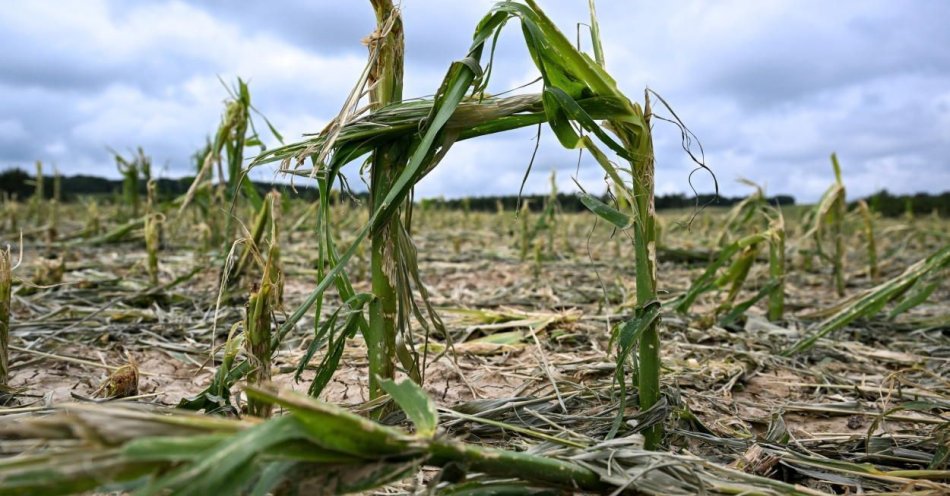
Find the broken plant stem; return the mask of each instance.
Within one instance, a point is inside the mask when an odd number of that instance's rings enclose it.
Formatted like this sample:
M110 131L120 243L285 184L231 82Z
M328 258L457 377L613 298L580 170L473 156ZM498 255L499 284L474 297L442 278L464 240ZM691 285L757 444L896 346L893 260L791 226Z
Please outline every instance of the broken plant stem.
M10 247L0 248L0 387L6 386L8 382L10 366L9 359L10 326L11 308L12 270Z

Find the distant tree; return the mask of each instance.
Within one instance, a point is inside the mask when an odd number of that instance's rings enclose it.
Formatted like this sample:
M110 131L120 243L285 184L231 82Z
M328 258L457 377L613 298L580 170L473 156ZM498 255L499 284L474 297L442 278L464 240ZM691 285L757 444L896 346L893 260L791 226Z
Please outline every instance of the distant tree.
M18 167L3 171L0 175L0 189L13 197L24 199L30 196L33 192L32 179L28 173Z

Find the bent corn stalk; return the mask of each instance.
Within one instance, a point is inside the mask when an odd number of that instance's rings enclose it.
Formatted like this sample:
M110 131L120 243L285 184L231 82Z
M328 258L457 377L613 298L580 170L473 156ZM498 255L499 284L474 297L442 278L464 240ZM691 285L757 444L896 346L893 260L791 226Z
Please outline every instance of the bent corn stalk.
M618 191L638 221L631 224L637 263L637 301L642 313L656 298L655 247L655 214L653 204L653 152L649 118L649 100L644 108L628 100L604 68L577 50L532 0L526 3L500 2L478 25L468 57L451 65L434 99L391 104L360 118L348 115L314 138L264 152L252 165L283 160L283 170L329 180L339 176L341 167L399 137L411 140L407 158L386 191L374 192L373 211L369 219L299 308L289 316L276 335L285 336L343 273L345 266L367 237L381 235L399 214L414 184L435 168L456 141L546 122L562 145L569 149L588 150L613 184L625 185ZM543 93L496 99L483 97L490 73L483 73L479 62L486 45L496 37L500 29L512 18L520 21L528 50L543 79ZM639 374L642 407L655 403L659 393L659 339L652 319L651 329L643 333L640 345L641 367L648 372ZM598 142L631 164L632 178L624 179L621 170L613 165ZM291 161L299 165L309 158L315 166L308 171L288 167ZM658 430L648 432L648 444L656 445L661 435ZM368 337L372 341L385 334L381 332ZM606 119L606 125L597 124L596 119ZM580 134L577 127L590 134Z
M398 383L383 380L379 384L392 397L415 428L414 433L378 423L298 393L253 387L246 393L259 402L279 406L288 414L262 422L198 416L179 411L155 413L106 404L71 404L51 415L0 425L0 439L72 442L78 449L0 461L0 487L13 494L72 494L96 490L133 491L143 496L165 494L199 495L204 494L340 494L372 490L415 475L422 466L461 467L506 480L516 488L539 486L571 491L621 494L713 494L818 495L822 493L721 466L689 456L643 451L635 438L562 450L547 457L532 450L520 452L474 445L437 435L438 411L423 390L409 381ZM493 490L492 483L481 483L476 489ZM449 493L458 486L439 485ZM457 489L471 487L464 481Z
M800 341L784 352L783 355L789 356L806 351L815 345L822 338L860 318L868 318L880 312L887 303L896 299L921 282L922 278L928 277L950 266L950 244L929 256L915 263L898 276L864 292L861 296L851 303L846 305L817 325L817 329L808 337Z

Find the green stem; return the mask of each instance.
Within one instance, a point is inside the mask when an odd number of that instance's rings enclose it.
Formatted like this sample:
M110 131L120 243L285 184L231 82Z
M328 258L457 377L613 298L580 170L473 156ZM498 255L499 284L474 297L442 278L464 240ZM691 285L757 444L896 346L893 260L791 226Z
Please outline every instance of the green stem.
M636 254L636 292L638 312L642 312L648 305L657 300L655 247L656 235L656 218L654 200L654 155L650 123L651 110L648 92L646 95L642 133L639 137L639 145L635 149L631 146L635 141L627 141L627 147L633 151L632 156L642 158L631 165L634 173L633 188L633 195L637 210L638 224L634 238ZM658 332L659 319L654 319L646 328L640 338L638 350L639 360L638 380L639 398L641 411L646 411L660 400L660 342ZM646 449L658 449L663 436L663 426L660 422L644 430Z
M833 262L834 276L836 292L839 297L843 297L845 293L844 256L844 230L843 225L846 212L846 199L840 166L836 154L832 154L831 158L833 165L836 181L841 189L840 195L836 199L833 207L832 234L834 241L834 258Z
M784 314L785 263L785 244L786 236L783 218L779 217L779 219L774 223L771 235L769 239L769 244L770 266L769 264L770 278L777 283L769 293L768 308L768 319L774 322L782 319Z
M429 449L431 455L430 462L435 465L443 466L449 463L457 463L465 467L468 471L489 473L494 477L509 477L549 484L573 490L578 489L586 491L605 491L609 489L609 485L601 481L597 473L580 465L552 458L524 453L477 446L449 440L434 440Z
M41 224L45 220L43 215L45 200L45 196L44 179L42 167L42 163L37 160L36 165L35 190L32 199L33 213Z
M868 205L864 200L859 200L858 205L864 221L865 233L867 247L868 269L868 275L872 282L876 282L879 277L879 273L876 244L874 234L874 225L873 216Z
M367 344L370 375L370 398L374 399L384 393L377 381L394 377L398 303L398 294L396 286L398 259L396 242L402 216L396 214L385 224L371 234L371 267L372 291L375 298L370 304L368 332L365 336ZM402 100L404 42L401 18L398 11L390 0L371 0L377 21L377 31L371 36L370 49L377 52L377 60L369 77L375 84L370 96L370 105L376 110ZM370 185L371 207L374 211L378 210L402 170L406 157L403 145L396 140L377 147L373 153Z

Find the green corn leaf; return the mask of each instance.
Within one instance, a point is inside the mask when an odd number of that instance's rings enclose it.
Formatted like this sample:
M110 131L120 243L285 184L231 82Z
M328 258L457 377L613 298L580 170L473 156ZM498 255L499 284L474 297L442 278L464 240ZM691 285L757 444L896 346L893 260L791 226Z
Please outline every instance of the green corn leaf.
M703 293L711 290L716 287L715 278L716 272L723 266L740 250L744 248L767 240L771 236L769 232L755 234L745 237L730 244L721 250L717 258L711 263L700 277L695 280L685 294L676 300L676 304L675 308L677 312L686 313L694 302L696 298Z
M920 279L909 291L907 296L902 300L890 311L886 319L891 320L910 309L924 303L939 286L938 280L924 284Z
M348 316L340 330L336 334L336 339L330 338L330 346L320 365L317 369L317 373L308 391L311 396L315 397L319 396L330 381L342 357L347 339L354 336L363 318L362 309L357 310L352 310Z
M417 435L428 439L435 435L438 423L438 414L434 403L420 386L409 380L403 380L399 384L389 379L384 379L380 381L381 386L400 407L415 426Z
M654 301L638 309L636 316L619 327L617 333L617 355L615 373L615 380L619 385L620 400L617 414L606 439L612 439L616 434L621 426L625 410L626 400L626 362L636 348L643 333L659 319L661 306L659 301Z
M584 192L579 192L578 195L582 204L592 212L606 221L620 229L628 229L634 222L633 218L604 203L595 197Z
M912 265L900 275L864 292L861 296L819 324L817 330L810 336L800 341L787 350L782 354L789 356L810 349L820 339L860 318L865 318L875 315L890 301L902 294L918 280L922 277L940 270L950 265L950 245L947 245L925 258Z
M280 417L235 434L226 441L215 446L195 463L183 466L156 480L138 492L143 496L161 494L168 490L174 490L176 494L188 495L209 494L214 493L224 487L226 483L247 470L240 470L247 467L258 453L271 447L305 435L294 417Z
M186 437L151 437L134 440L124 446L122 450L123 454L133 461L165 461L174 462L189 461L194 462L204 457L206 452L229 438L231 434L210 434Z
M338 406L326 403L298 393L282 391L278 392L250 386L246 392L250 396L282 406L293 412L295 418L303 427L307 434L307 439L321 447L338 453L373 459L389 454L398 454L412 451L418 444L418 438L407 435L400 430L378 424L368 419L356 415Z

